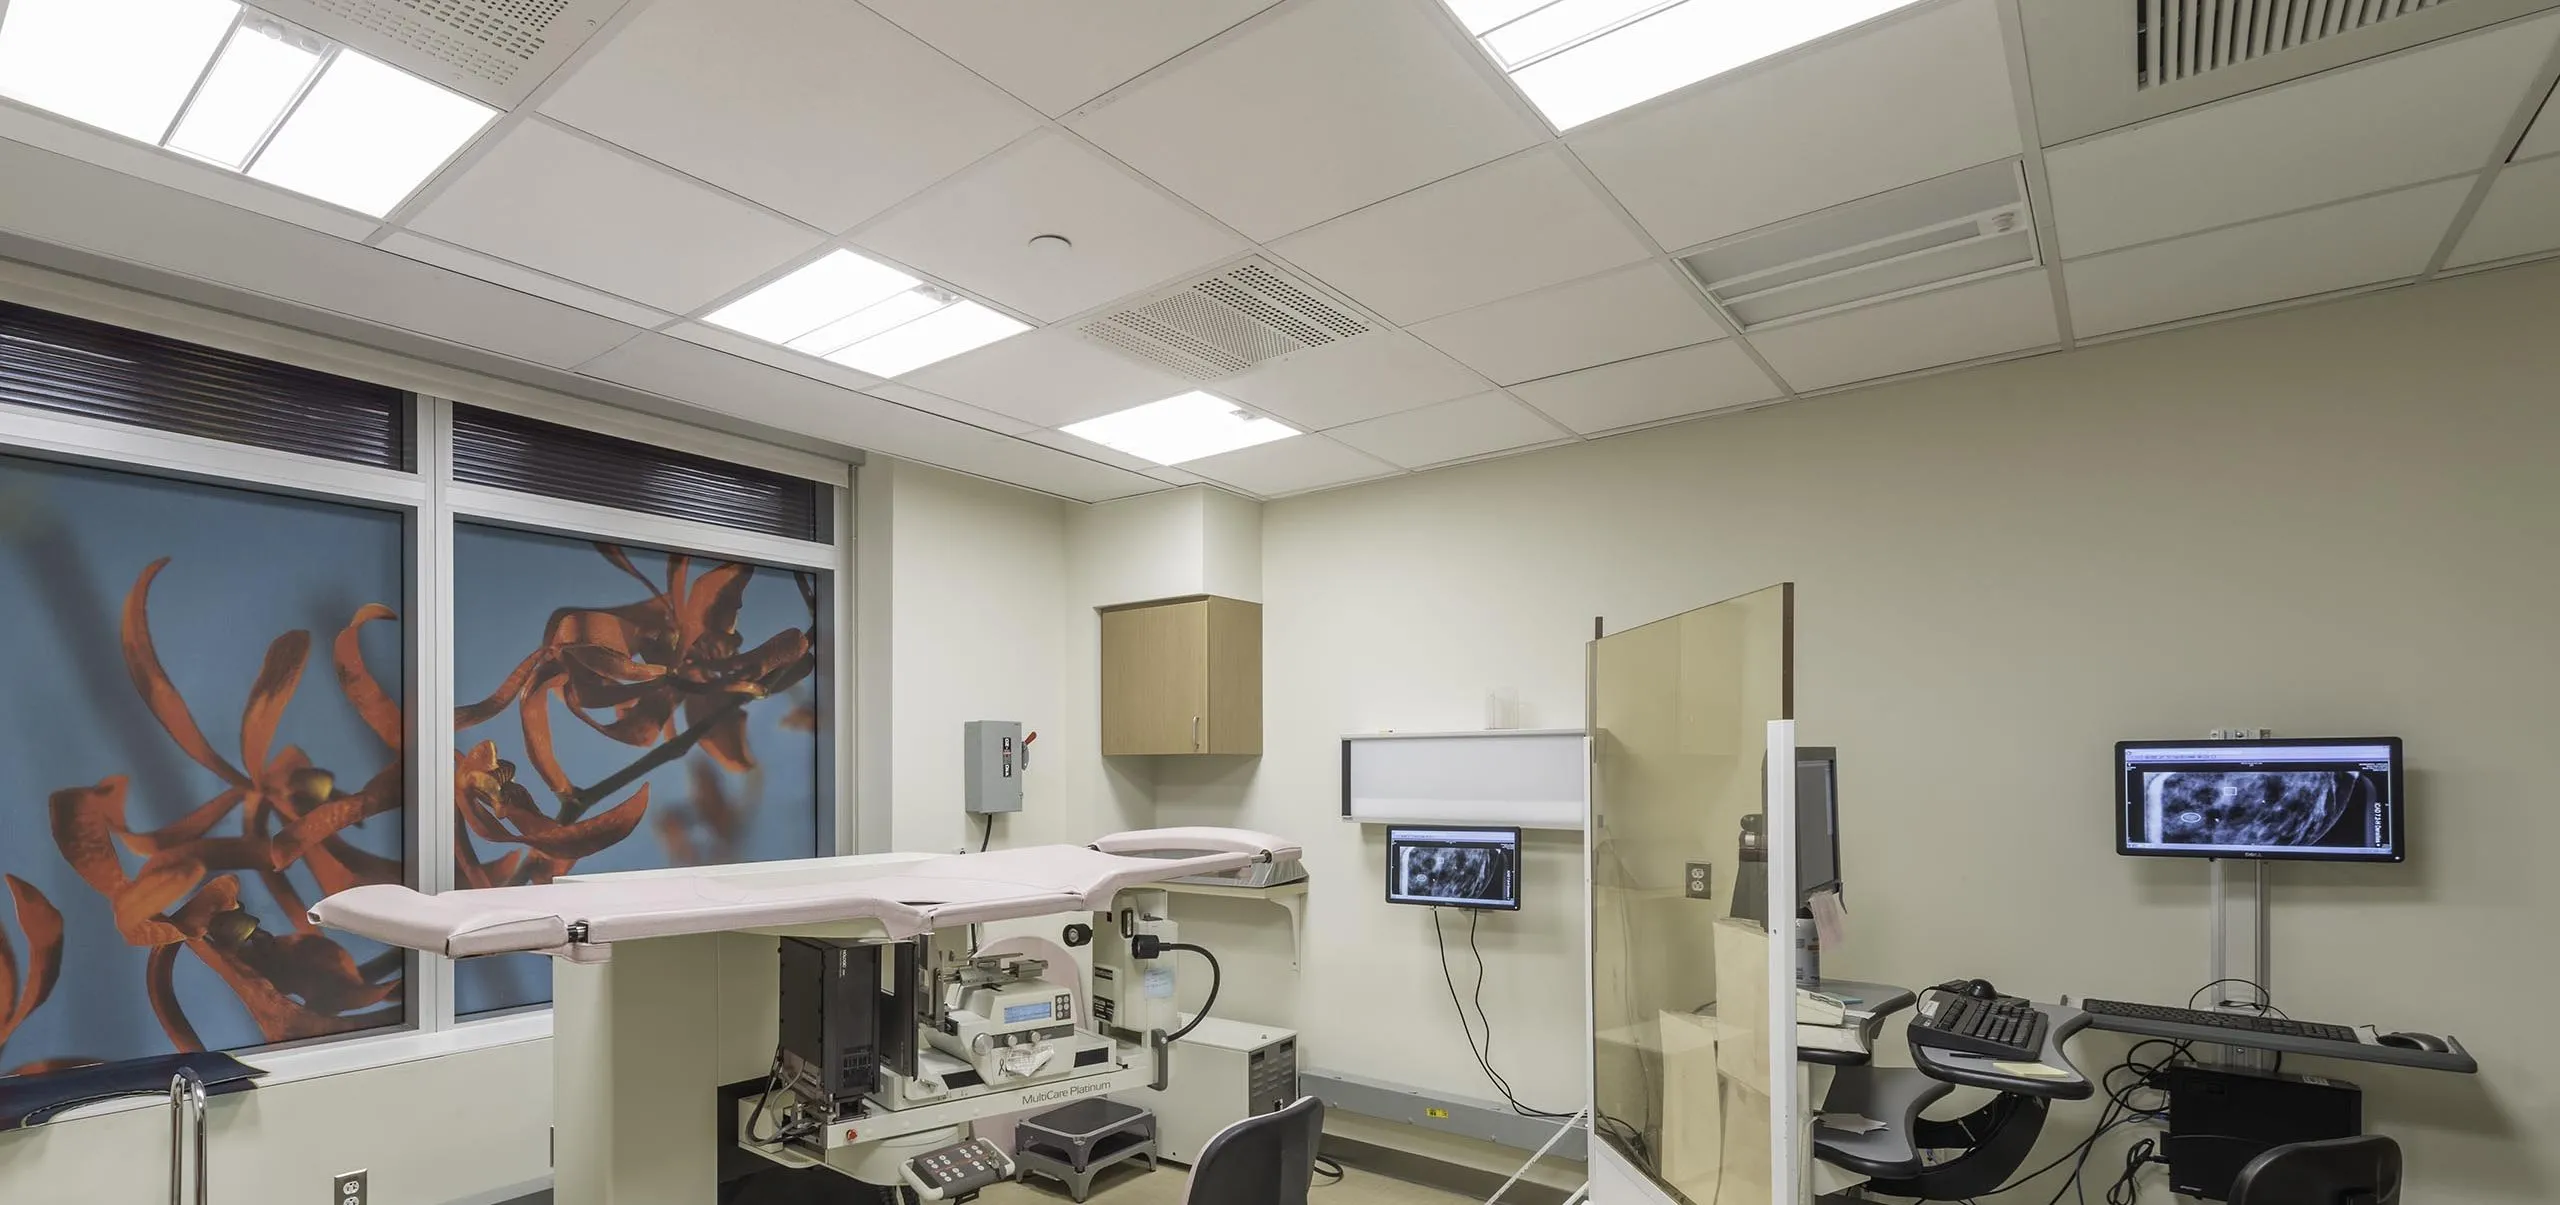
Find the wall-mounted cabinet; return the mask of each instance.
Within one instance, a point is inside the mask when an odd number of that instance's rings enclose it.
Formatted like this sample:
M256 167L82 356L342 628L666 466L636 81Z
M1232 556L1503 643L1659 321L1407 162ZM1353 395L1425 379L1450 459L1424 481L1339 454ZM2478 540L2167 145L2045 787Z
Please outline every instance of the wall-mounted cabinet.
M1262 751L1261 605L1255 603L1205 595L1101 607L1101 736L1104 755L1218 754L1259 755Z

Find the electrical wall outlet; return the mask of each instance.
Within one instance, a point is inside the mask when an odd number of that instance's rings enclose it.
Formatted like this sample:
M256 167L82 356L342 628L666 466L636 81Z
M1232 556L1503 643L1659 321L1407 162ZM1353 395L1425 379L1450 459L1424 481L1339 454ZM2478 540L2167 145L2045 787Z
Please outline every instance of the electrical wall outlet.
M332 1194L333 1205L367 1205L369 1194L369 1172L363 1168L353 1171L340 1173L334 1176Z
M1686 865L1684 887L1687 898L1702 900L1713 899L1712 890L1713 879L1711 862L1691 862Z

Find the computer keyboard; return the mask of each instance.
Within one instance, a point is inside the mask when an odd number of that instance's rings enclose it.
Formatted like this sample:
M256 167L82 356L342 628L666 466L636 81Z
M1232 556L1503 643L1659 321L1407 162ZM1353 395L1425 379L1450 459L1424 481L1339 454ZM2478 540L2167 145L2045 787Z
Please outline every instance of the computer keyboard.
M2350 1027L2244 1013L2208 1011L2185 1008L2101 1000L2084 1000L2079 1007L2093 1015L2198 1026L2260 1034L2286 1036L2352 1043L2358 1040L2356 1032Z
M1979 998L1954 989L1934 988L1922 993L1907 1034L1910 1044L1945 1051L2032 1062L2041 1059L2048 1026L2047 1018L2025 999L2016 997Z

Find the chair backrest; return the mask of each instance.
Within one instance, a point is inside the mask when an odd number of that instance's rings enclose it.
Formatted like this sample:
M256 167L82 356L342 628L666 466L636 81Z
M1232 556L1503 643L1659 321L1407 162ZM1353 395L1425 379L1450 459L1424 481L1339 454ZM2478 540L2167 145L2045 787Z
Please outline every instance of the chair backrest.
M1187 1185L1185 1205L1306 1205L1322 1130L1323 1102L1306 1096L1275 1112L1247 1118L1227 1127L1209 1140L1195 1164Z
M2228 1205L2398 1205L2404 1164L2398 1144L2387 1136L2367 1136L2283 1145L2264 1151L2238 1172L2228 1196Z

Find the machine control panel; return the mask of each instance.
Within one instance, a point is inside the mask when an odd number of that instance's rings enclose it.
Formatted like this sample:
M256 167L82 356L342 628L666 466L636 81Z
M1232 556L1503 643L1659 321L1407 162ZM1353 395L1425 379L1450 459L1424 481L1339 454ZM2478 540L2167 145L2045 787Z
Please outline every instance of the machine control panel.
M987 1139L976 1138L919 1155L903 1165L903 1178L922 1201L968 1201L988 1186L1013 1178L1016 1169L1011 1159Z

